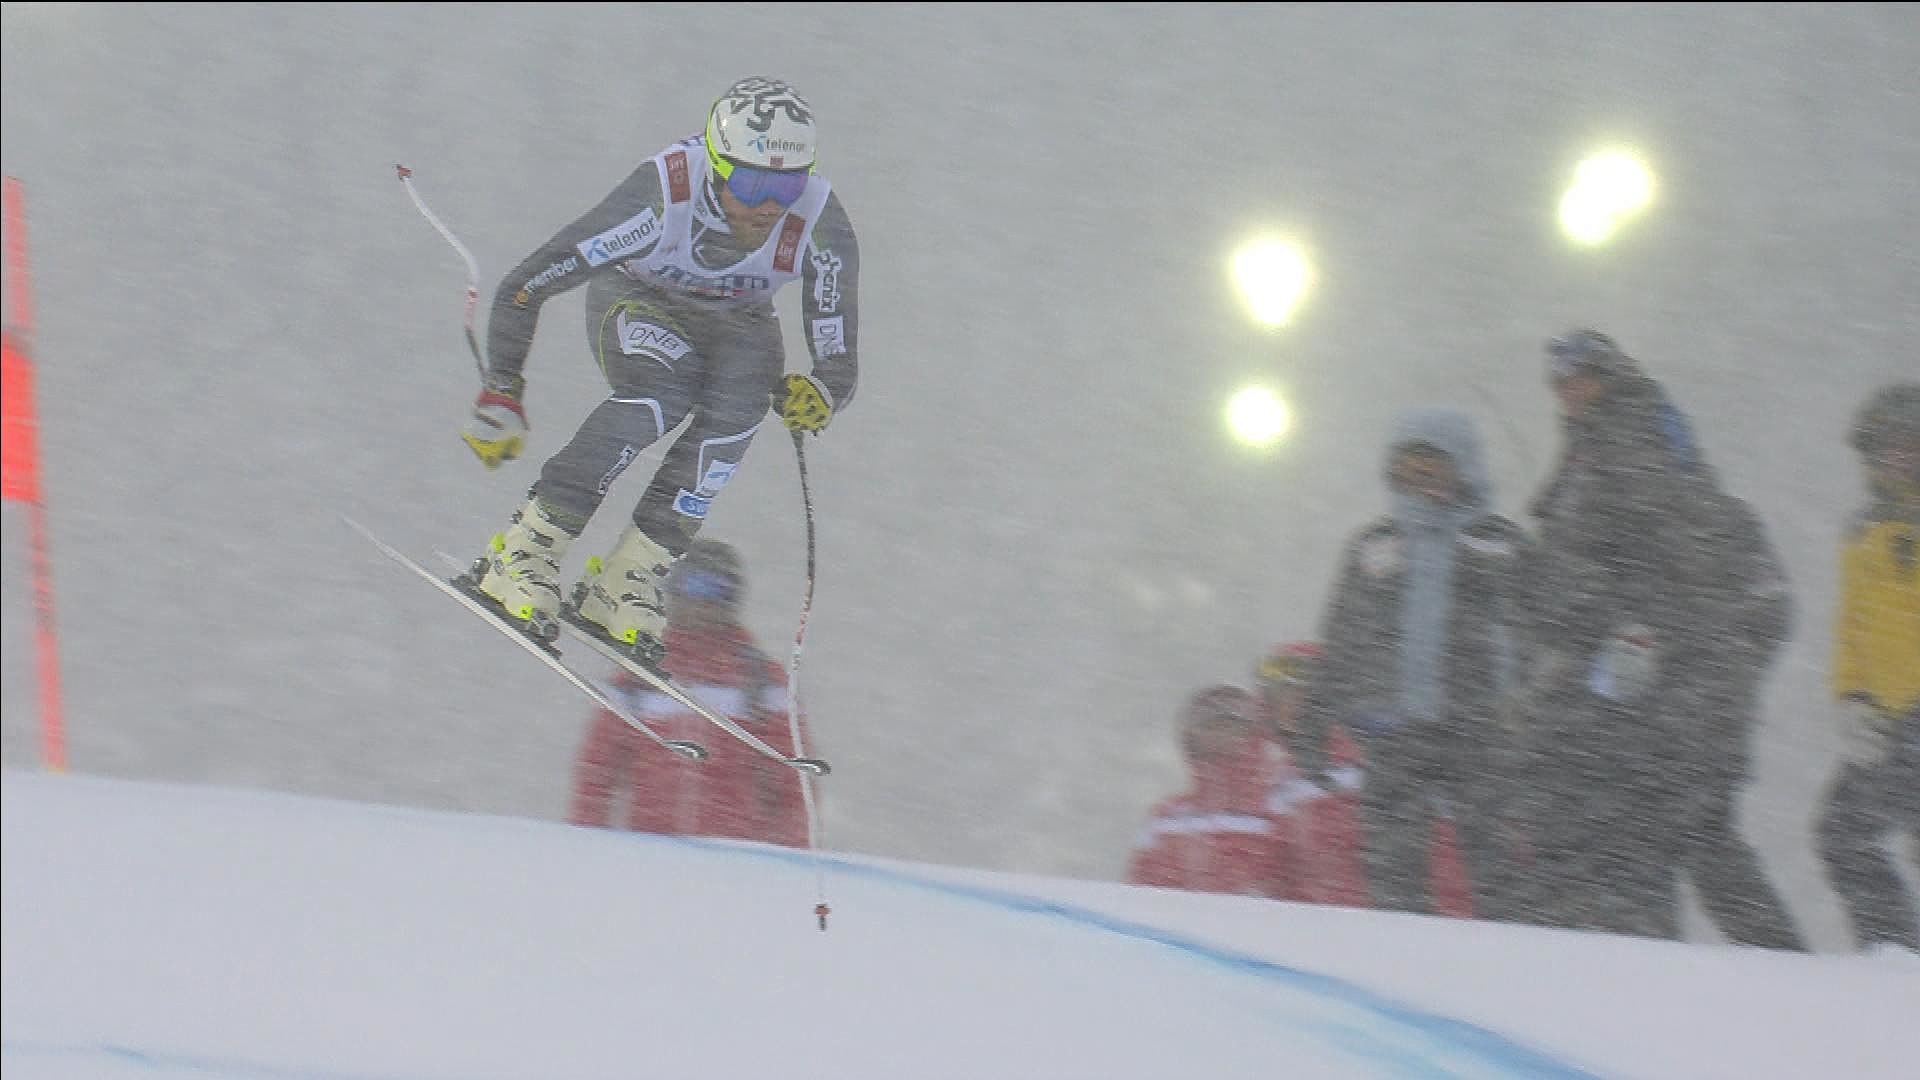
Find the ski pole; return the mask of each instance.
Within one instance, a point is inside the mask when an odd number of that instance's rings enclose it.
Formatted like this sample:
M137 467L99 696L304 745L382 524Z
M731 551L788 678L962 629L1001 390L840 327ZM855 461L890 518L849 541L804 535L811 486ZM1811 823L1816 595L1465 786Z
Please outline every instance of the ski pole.
M457 237L424 203L413 184L411 170L404 165L396 164L397 173L417 209L455 250L465 263L467 274L464 320L465 337L483 383L486 376L486 365L475 334L474 325L478 294L479 270L475 259Z
M799 675L805 635L815 587L816 568L815 513L810 490L802 431L791 432L798 467L805 518L806 552L806 572L803 596L788 672L789 725L795 756L803 755L805 751L801 744L801 722L802 710L799 689ZM800 778L809 832L809 845L818 858L824 836L824 825L821 821L813 792L813 777L803 774ZM830 907L826 900L824 886L824 863L816 861L817 904L814 910L820 930L826 931Z

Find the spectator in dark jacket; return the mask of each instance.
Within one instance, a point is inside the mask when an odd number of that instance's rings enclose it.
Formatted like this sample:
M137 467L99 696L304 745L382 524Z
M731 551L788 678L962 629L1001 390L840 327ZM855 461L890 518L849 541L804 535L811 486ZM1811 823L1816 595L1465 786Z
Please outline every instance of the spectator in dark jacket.
M1284 899L1349 906L1368 907L1372 900L1366 883L1364 831L1361 801L1365 778L1364 763L1354 741L1337 727L1329 732L1325 743L1327 766L1318 783L1294 764L1293 744L1298 737L1309 688L1325 654L1317 642L1292 641L1268 649L1256 666L1255 678L1266 721L1283 753L1267 803L1269 814L1291 837L1297 868ZM1466 918L1475 916L1467 875L1451 818L1436 819L1431 844L1429 885L1434 913Z
M1799 940L1782 906L1735 827L1734 798L1745 779L1748 731L1760 682L1791 616L1780 568L1751 509L1719 488L1682 415L1659 385L1606 335L1581 329L1549 342L1549 372L1561 408L1563 444L1558 466L1531 507L1540 541L1531 570L1529 639L1536 645L1524 708L1537 880L1533 895L1547 921L1561 925L1670 938L1679 935L1675 868L1688 869L1729 935L1750 943L1796 948Z
M1752 738L1761 714L1761 690L1791 629L1793 611L1788 583L1763 523L1745 501L1725 490L1705 462L1697 462L1696 533L1709 547L1707 599L1717 613L1692 668L1682 674L1692 685L1689 696L1697 703L1690 728L1682 718L1681 737L1672 766L1688 770L1679 789L1684 812L1668 821L1675 866L1690 877L1706 909L1727 937L1737 943L1796 951L1806 947L1787 909L1739 827L1738 798L1752 780Z
M1475 912L1502 917L1492 880L1505 858L1497 839L1501 731L1495 711L1513 659L1515 576L1528 542L1520 527L1492 512L1492 496L1475 429L1467 415L1450 409L1416 409L1399 417L1384 462L1391 511L1359 531L1346 546L1340 575L1322 619L1323 664L1311 687L1298 750L1308 775L1324 773L1327 734L1338 725L1357 737L1368 769L1363 795L1369 885L1377 908L1432 913L1428 865L1435 822L1451 813L1473 887Z

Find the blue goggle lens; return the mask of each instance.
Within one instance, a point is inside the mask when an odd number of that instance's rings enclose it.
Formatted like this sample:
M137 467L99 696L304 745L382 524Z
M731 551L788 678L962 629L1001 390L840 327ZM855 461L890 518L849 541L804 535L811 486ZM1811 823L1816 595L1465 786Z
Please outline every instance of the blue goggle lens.
M768 170L736 163L725 181L728 190L746 206L757 206L770 200L785 208L791 207L804 193L809 178L807 170Z

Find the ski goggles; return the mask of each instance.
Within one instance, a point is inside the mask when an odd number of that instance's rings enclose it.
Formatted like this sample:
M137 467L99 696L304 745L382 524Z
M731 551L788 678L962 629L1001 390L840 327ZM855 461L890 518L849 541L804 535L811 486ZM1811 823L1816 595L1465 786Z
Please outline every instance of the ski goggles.
M784 209L791 207L805 191L809 178L806 170L771 170L734 163L723 177L727 189L746 206L753 207L770 200Z
M714 172L724 183L729 191L746 206L754 207L771 199L784 209L792 206L804 193L812 168L779 170L763 168L732 161L720 155L709 141L708 156Z
M724 604L731 603L737 595L737 585L732 579L722 574L703 570L677 575L674 584L675 592L690 599Z

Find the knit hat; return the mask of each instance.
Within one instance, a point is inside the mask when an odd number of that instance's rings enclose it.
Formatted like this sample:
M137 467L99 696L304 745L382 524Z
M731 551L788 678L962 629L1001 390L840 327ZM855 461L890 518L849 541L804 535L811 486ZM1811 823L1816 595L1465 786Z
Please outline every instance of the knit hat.
M1582 372L1603 377L1627 377L1643 375L1639 366L1609 335L1590 329L1576 328L1549 340L1545 345L1551 379L1559 380Z

